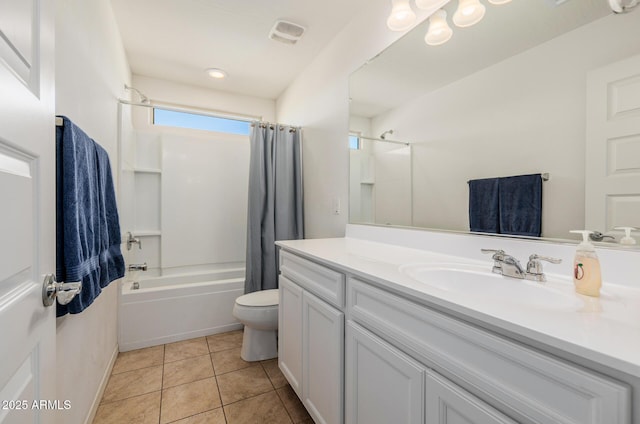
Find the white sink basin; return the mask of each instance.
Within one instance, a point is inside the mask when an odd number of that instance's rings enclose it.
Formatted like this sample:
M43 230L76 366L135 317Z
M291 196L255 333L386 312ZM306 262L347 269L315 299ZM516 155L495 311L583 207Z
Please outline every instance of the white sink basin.
M448 292L465 294L469 296L476 296L497 301L546 309L570 309L582 306L582 302L571 292L564 292L552 287L553 282L543 283L506 277L491 272L491 265L483 266L463 264L411 264L401 266L400 271L414 279L429 286Z

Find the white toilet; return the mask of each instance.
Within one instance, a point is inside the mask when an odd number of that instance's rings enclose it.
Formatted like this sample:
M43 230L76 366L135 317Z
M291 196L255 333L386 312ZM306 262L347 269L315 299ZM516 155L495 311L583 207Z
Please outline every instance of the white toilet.
M241 358L246 361L256 361L269 359L277 357L277 339L279 294L277 289L271 289L254 292L238 297L235 302L233 310L233 316L245 325L241 353Z

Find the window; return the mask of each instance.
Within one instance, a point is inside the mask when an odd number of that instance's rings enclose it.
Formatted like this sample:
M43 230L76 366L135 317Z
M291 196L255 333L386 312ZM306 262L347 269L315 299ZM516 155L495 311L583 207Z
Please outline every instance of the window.
M246 121L190 112L178 111L166 109L153 108L153 124L156 125L177 127L202 130L243 135L250 135L250 123Z
M353 150L357 150L360 149L360 138L358 135L354 135L352 134L350 135L349 136L349 148Z

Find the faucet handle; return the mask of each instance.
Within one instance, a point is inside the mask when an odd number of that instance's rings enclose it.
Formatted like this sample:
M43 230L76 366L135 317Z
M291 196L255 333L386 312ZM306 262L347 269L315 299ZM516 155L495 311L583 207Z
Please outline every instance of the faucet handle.
M554 258L540 255L536 254L529 255L529 260L527 264L527 268L526 273L528 279L532 279L539 282L546 282L546 277L543 272L543 267L541 261L546 261L555 264L560 264L562 261L562 259Z
M495 259L502 258L506 253L504 250L500 249L486 249L482 248L481 251L481 252L486 254L488 253L492 253L494 254L492 258Z
M562 263L562 259L555 258L544 256L542 256L537 254L533 254L529 256L529 261L543 260L554 264L558 264Z

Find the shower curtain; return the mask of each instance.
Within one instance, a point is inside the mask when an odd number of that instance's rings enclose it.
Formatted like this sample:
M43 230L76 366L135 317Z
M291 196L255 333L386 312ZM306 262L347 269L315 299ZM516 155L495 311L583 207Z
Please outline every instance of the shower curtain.
M275 240L303 239L303 203L300 129L276 124L253 123L250 139L251 149L249 180L247 243L245 293L277 288L278 261Z

